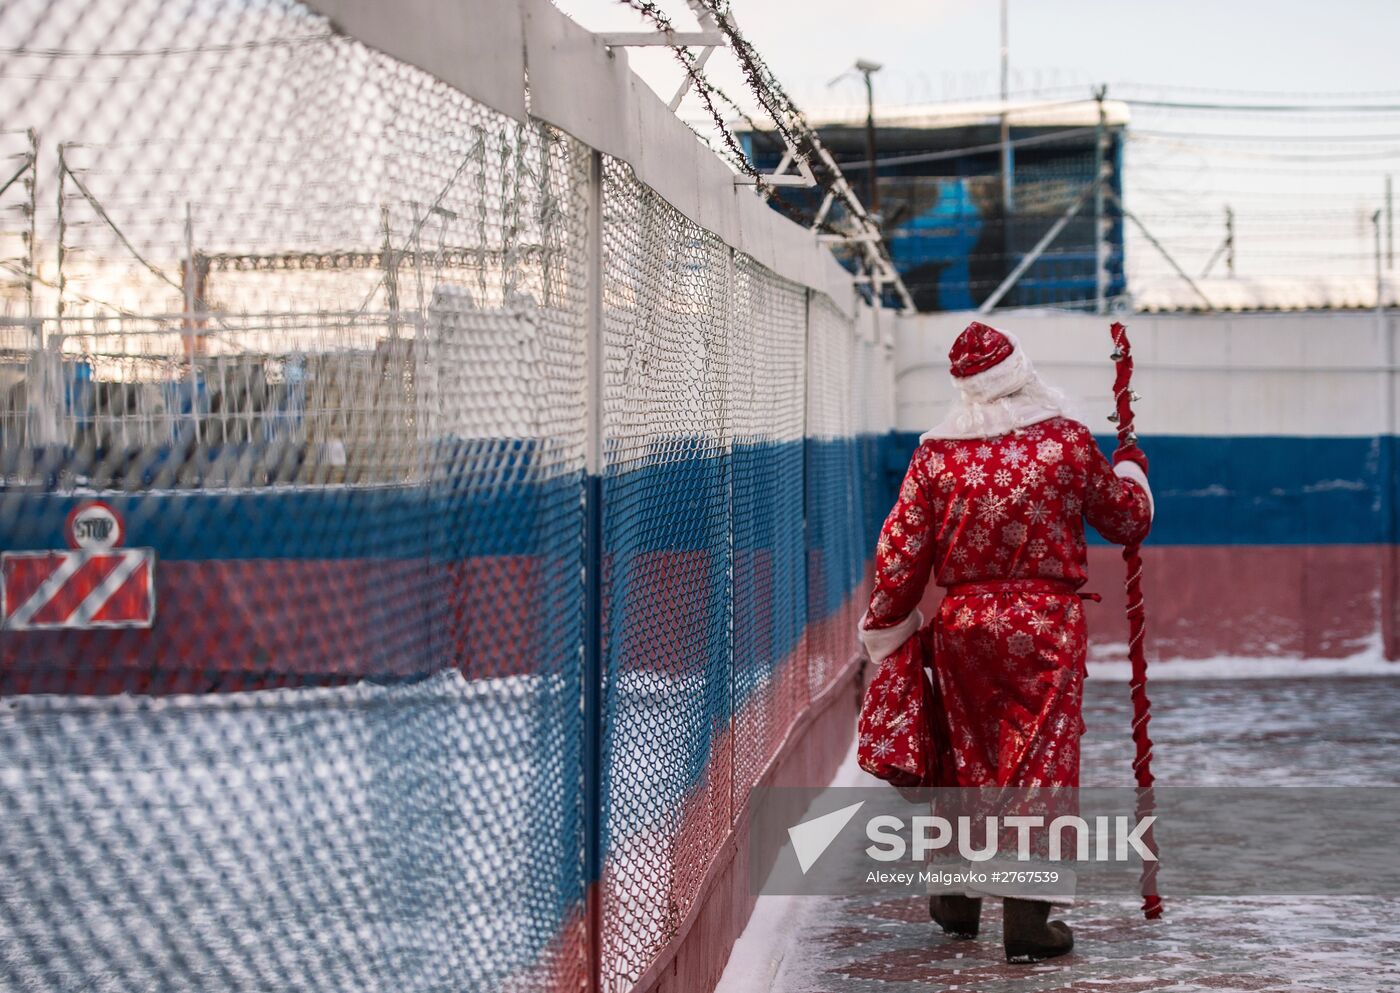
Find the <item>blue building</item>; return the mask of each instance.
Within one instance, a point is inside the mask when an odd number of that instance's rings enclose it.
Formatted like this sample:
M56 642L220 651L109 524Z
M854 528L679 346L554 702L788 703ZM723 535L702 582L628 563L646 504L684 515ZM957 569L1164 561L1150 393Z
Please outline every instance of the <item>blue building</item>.
M1121 197L1125 104L1105 101L1102 128L1096 101L1048 105L986 104L944 105L877 118L876 153L880 210L892 258L920 311L974 309L991 294L1093 182L1097 140L1102 136L1108 188ZM1097 289L1094 203L1092 197L1000 302L999 306L1093 307ZM823 142L866 201L867 141L864 113L814 122ZM1123 216L1109 197L1103 215L1108 297L1125 293ZM762 171L774 170L785 149L772 131L744 131L739 134L749 158ZM816 210L821 191L783 188L780 197L808 215ZM1001 144L1002 113L1008 118L1011 152L1005 196Z

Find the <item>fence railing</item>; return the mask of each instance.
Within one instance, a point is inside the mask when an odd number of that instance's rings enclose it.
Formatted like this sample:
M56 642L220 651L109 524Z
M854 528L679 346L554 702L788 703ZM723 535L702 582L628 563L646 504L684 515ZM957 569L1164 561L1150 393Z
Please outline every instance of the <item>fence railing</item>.
M0 10L0 92L15 121L37 135L25 291L7 302L18 331L1 355L0 546L7 553L0 658L4 881L4 985L102 989L630 989L684 929L742 818L745 801L806 709L849 671L868 551L890 496L882 468L893 425L892 321L858 304L850 280L812 236L755 199L602 45L547 4L316 5L58 3ZM149 550L143 588L109 572L112 547ZM94 513L115 527L74 529Z

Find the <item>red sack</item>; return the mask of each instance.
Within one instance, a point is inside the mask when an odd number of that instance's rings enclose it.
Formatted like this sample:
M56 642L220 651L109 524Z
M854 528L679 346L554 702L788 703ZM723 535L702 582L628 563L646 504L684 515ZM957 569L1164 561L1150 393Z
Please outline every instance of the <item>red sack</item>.
M858 763L864 771L897 787L928 787L953 785L949 744L941 701L927 670L928 646L923 631L910 637L879 665L866 690L858 722Z

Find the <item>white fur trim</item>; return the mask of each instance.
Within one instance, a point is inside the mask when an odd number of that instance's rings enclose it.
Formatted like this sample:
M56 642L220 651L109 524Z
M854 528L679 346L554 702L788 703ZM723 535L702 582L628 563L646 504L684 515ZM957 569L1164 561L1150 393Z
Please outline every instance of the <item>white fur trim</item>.
M868 629L864 626L870 618L868 612L860 622L859 636L872 662L878 664L898 650L908 639L923 627L923 617L920 611L916 609L894 627L875 629Z
M1013 334L1003 332L1013 346L1013 351L1008 357L990 368L971 376L959 378L954 376L954 383L961 393L970 400L977 403L988 403L1018 391L1028 383L1035 374L1023 348Z
M975 402L963 394L956 399L940 422L919 437L921 442L933 439L960 439L996 437L1052 418L1071 415L1063 394L1047 385L1033 372L1030 381L1015 393L989 402Z
M1115 475L1121 478L1129 480L1137 484L1145 493L1149 506L1150 517L1155 515L1155 510L1153 497L1146 474L1136 462L1130 461L1123 461L1114 465L1113 470Z

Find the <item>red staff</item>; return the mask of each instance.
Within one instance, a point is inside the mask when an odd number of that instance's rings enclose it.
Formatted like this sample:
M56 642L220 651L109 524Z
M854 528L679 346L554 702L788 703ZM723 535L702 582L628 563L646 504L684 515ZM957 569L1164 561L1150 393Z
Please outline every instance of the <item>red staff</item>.
M1139 543L1126 545L1122 552L1126 567L1127 616L1129 624L1130 691L1133 708L1132 736L1135 747L1133 766L1137 785L1136 815L1139 820L1151 814L1154 806L1153 787L1154 779L1150 769L1152 743L1149 736L1150 704L1146 691L1147 666L1144 649L1145 609L1141 586L1142 564ZM1109 419L1117 424L1119 448L1136 446L1137 439L1131 403L1139 397L1129 387L1134 364L1124 324L1116 322L1110 327L1115 349L1111 356L1116 370L1114 386L1115 410ZM1149 920L1162 915L1162 901L1157 892L1156 881L1159 862L1144 860L1141 881L1144 916ZM1142 837L1147 848L1156 858L1158 850L1150 824Z

